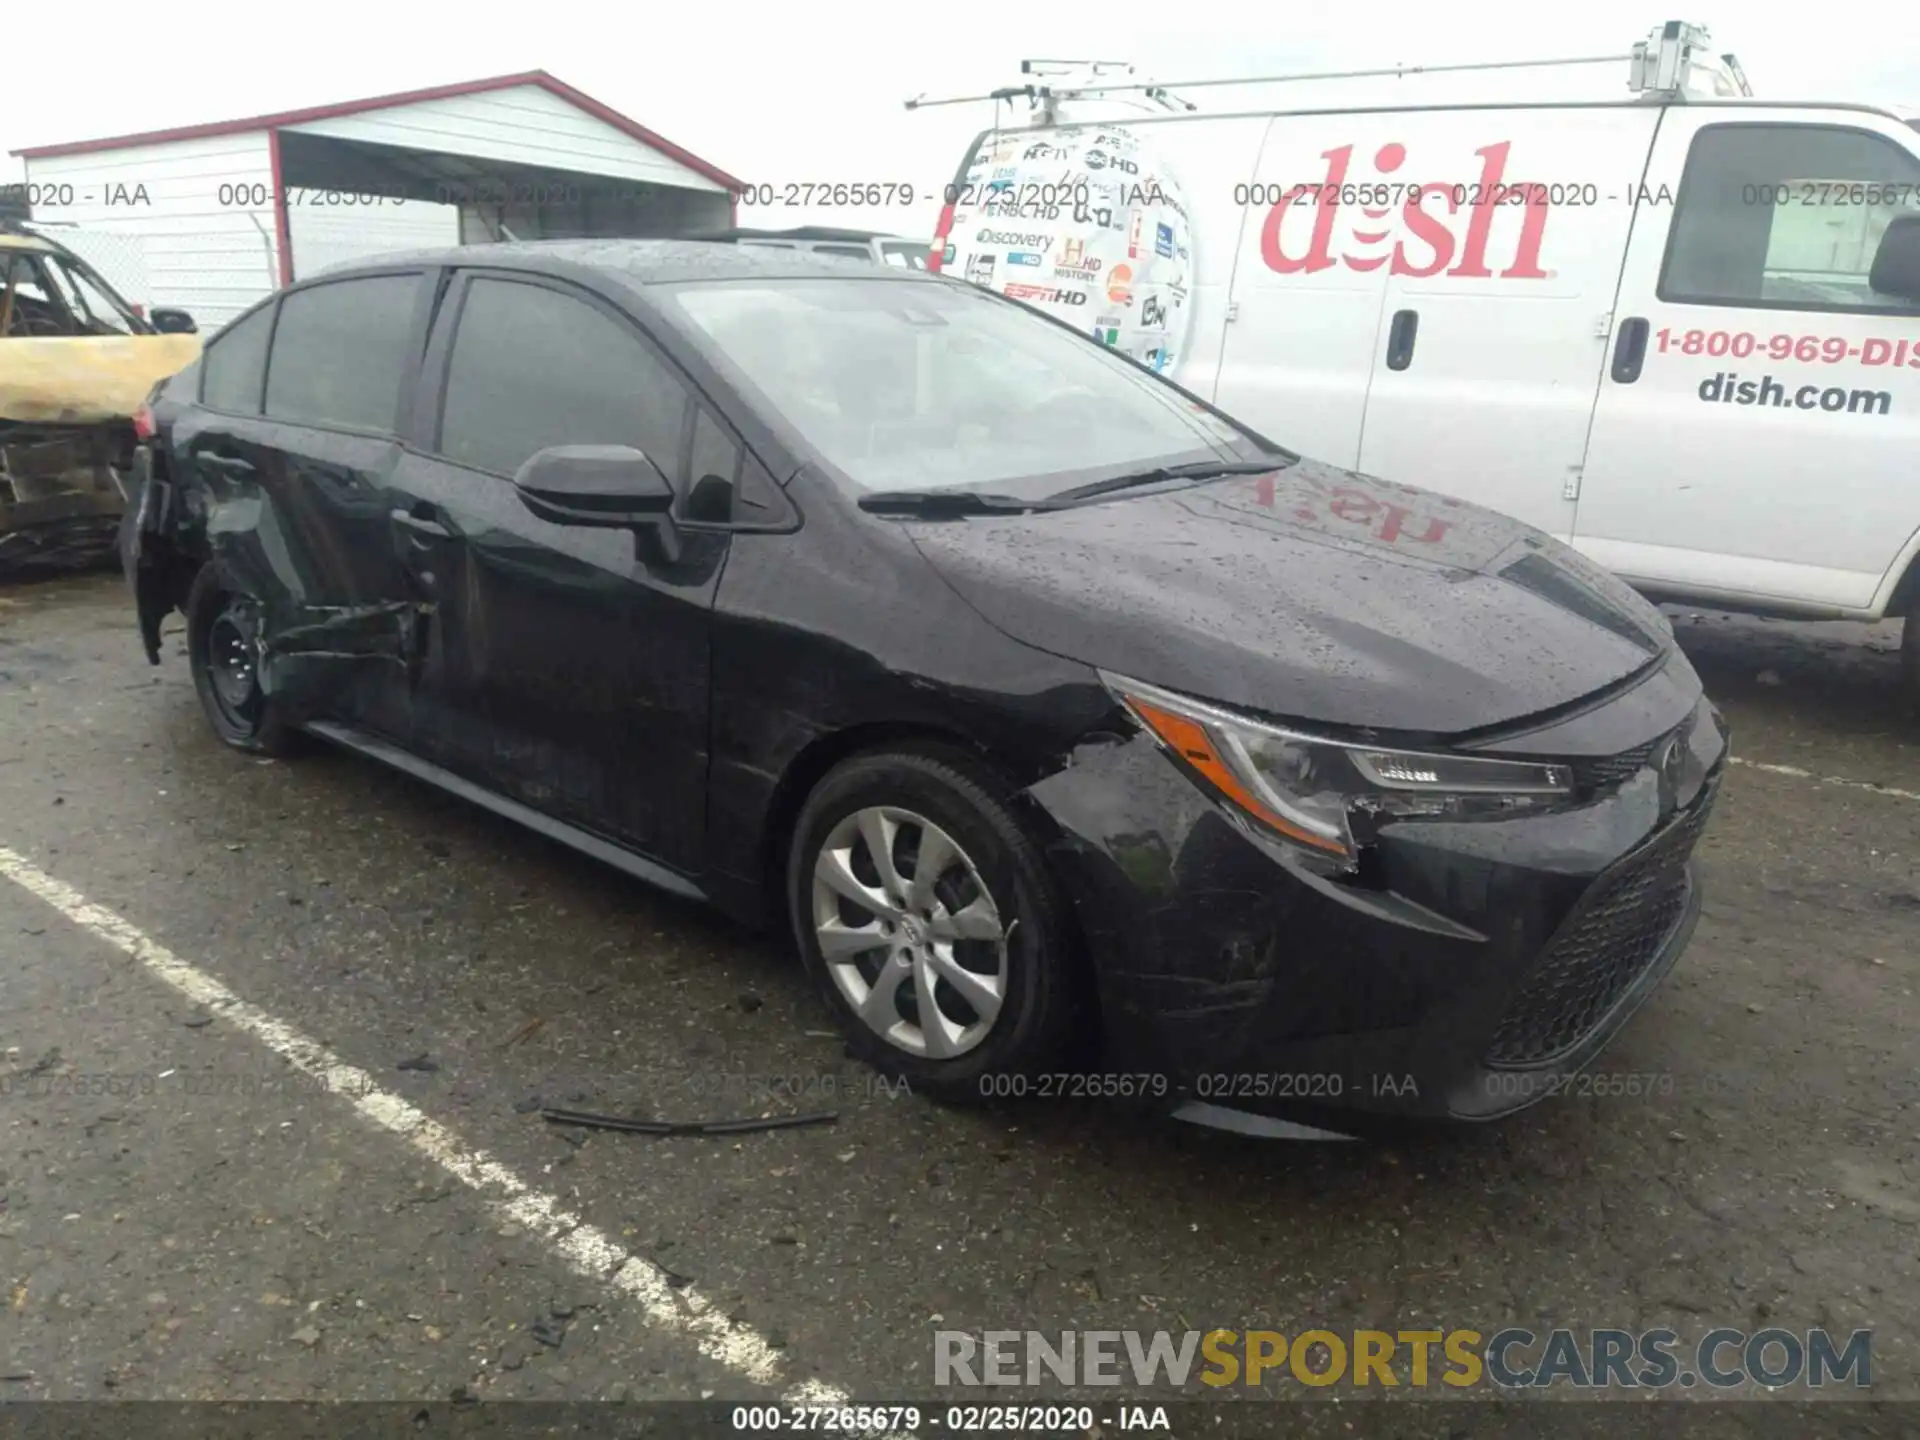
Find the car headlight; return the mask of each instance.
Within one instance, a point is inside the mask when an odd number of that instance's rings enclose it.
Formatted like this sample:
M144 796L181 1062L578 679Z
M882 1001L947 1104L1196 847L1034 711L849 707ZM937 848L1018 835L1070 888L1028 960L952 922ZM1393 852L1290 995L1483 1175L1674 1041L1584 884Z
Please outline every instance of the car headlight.
M1102 672L1107 687L1189 775L1242 816L1324 862L1350 870L1381 824L1402 818L1497 818L1550 807L1573 797L1574 783L1570 767L1551 763L1407 751L1331 739L1282 728L1140 682Z

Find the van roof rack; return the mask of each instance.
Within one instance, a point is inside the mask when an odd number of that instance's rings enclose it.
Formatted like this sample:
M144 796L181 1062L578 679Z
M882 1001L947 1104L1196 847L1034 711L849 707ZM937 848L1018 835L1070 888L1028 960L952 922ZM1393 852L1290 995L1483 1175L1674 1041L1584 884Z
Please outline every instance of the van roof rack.
M1707 28L1673 20L1658 27L1626 53L1527 60L1501 61L1270 75L1204 78L1164 82L1132 81L1133 65L1118 61L1025 60L1020 64L1024 76L1061 77L1066 84L1026 83L981 94L932 99L923 95L905 101L908 110L955 104L1028 100L1043 124L1052 123L1060 100L1133 94L1171 110L1195 110L1199 107L1169 92L1207 88L1312 81L1410 77L1416 75L1533 69L1628 62L1630 90L1644 99L1658 101L1752 96L1751 87L1733 54L1712 57Z

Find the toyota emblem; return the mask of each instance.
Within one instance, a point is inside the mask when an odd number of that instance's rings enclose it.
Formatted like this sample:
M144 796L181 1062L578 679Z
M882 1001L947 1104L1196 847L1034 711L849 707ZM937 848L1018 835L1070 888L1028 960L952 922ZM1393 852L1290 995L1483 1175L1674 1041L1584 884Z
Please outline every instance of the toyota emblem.
M1655 768L1659 777L1662 813L1669 812L1677 806L1685 755L1685 750L1678 736L1667 740L1658 755Z

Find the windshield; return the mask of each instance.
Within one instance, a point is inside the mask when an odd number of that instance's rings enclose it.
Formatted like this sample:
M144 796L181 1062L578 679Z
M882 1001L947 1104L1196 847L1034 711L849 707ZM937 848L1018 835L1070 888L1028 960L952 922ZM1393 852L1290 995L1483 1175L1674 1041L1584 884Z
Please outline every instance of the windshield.
M82 333L107 334L140 334L140 325L104 284L80 265L59 254L45 255L46 266Z
M868 490L923 490L961 486L1003 487L1011 480L1080 481L1095 473L1261 456L1252 439L1106 348L972 286L877 279L735 280L674 287L669 299L743 386L756 393L826 462Z

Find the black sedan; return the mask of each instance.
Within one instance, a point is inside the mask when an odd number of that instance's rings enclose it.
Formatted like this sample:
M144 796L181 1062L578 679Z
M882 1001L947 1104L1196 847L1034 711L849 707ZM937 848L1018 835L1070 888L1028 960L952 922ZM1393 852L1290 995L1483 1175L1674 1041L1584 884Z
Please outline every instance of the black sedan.
M1145 1096L1194 1119L1260 1133L1350 1133L1370 1117L1486 1118L1522 1107L1589 1062L1675 963L1699 908L1690 862L1728 753L1724 727L1658 611L1558 542L1483 509L1305 461L1098 343L1010 301L944 278L723 244L560 241L400 256L292 286L230 323L140 416L142 493L121 534L149 659L168 611L185 614L195 685L217 735L239 750L279 752L315 735L429 780L667 889L791 931L827 1002L873 1065L945 1098L1077 1090Z

